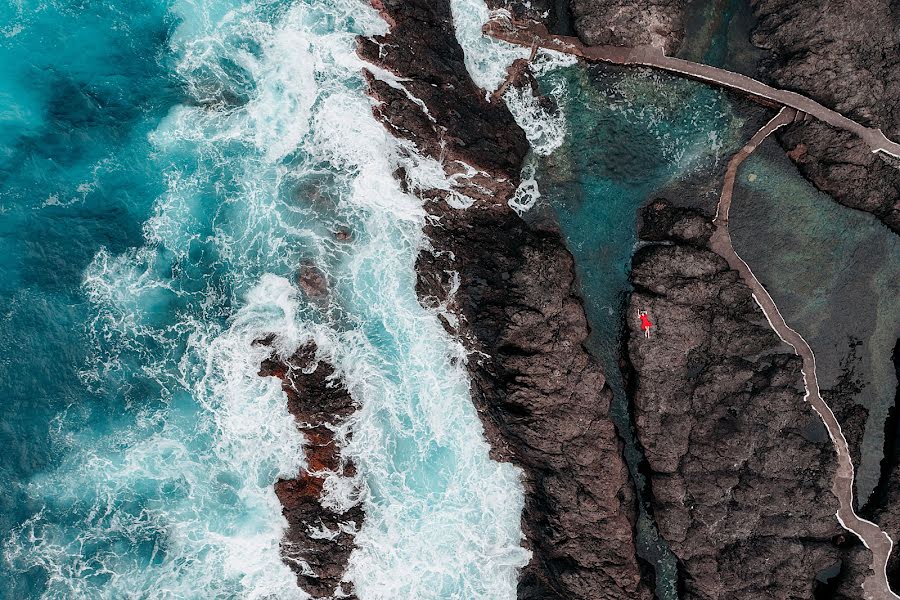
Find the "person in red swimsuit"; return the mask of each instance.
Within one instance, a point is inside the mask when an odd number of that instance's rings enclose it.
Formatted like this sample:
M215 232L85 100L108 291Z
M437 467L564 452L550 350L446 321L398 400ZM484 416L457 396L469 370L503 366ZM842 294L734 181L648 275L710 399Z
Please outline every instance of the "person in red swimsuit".
M650 331L652 327L652 323L649 319L645 310L639 310L639 316L641 324L640 326L646 337L648 340L650 337Z

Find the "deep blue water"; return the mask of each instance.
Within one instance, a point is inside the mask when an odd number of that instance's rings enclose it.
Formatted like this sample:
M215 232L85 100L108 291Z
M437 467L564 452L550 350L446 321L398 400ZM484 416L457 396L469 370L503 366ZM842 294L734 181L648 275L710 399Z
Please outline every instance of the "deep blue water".
M0 289L3 317L0 326L1 363L0 472L6 484L0 498L0 531L8 532L40 508L22 486L35 475L57 467L70 441L60 435L60 429L78 431L87 426L100 432L116 428L127 398L99 385L93 389L80 375L91 358L91 339L84 326L92 317L92 310L81 291L82 273L102 247L116 254L142 242L141 225L149 215L155 198L165 189L159 167L150 151L147 134L181 94L167 71L167 39L173 23L164 4L135 2L124 10L102 1L77 5L25 3L0 6L0 114ZM37 597L48 575L37 568L13 575L4 560L0 585L12 597Z

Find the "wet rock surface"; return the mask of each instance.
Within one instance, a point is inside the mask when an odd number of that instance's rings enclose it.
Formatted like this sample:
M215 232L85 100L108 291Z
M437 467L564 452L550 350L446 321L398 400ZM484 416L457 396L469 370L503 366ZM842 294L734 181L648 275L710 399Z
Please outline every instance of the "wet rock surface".
M881 128L891 140L900 137L900 26L900 6L888 0L859 0L852 2L807 3L788 0L759 0L753 4L758 22L752 36L753 44L769 52L759 67L761 77L776 86L802 93L867 125ZM852 134L834 129L818 121L808 120L788 127L777 136L803 174L817 187L847 206L873 213L895 232L900 232L900 171L897 160L871 153L866 145Z
M570 0L573 23L578 35L585 44L593 45L642 46L650 45L663 49L668 56L676 52L684 37L684 10L688 0L640 0L636 2L632 0Z
M374 108L376 115L394 135L414 141L421 152L433 156L443 156L447 162L459 158L488 171L517 173L528 147L524 132L518 127L504 104L486 100L484 92L473 83L465 68L463 52L455 38L449 2L445 0L426 2L419 0L383 0L381 13L392 23L391 32L386 36L359 39L358 52L364 59L405 79L402 83L412 96L422 101L428 112L403 92L369 74L368 79L370 94L381 103Z
M523 469L526 500L522 526L534 558L520 575L519 599L612 599L649 597L635 554L633 539L633 496L616 434L607 414L610 396L601 370L582 345L589 331L582 306L574 291L574 263L556 229L527 225L506 203L514 191L527 148L524 135L500 100L488 101L467 75L446 0L383 1L383 13L393 26L388 37L361 41L360 52L366 59L407 79L406 88L428 108L429 120L420 105L370 76L370 91L380 103L374 111L390 131L413 142L426 154L445 157L444 166L452 172L456 159L484 172L460 183L459 189L475 201L468 209L449 208L444 191L416 190L426 198L431 220L425 231L432 247L422 251L417 264L419 297L425 306L445 306L455 317L443 319L446 327L461 338L472 352L468 365L472 383L472 393L496 459L512 461ZM395 175L409 188L401 171Z
M550 33L561 35L575 35L571 3L567 0L487 0L487 5L492 9L507 9L515 21L534 21L543 23Z
M628 358L634 370L634 406L637 434L645 450L653 492L654 513L662 535L668 540L683 569L684 598L802 598L846 588L860 597L858 573L850 570L853 561L866 563L852 555L856 548L834 517L838 504L830 490L836 461L832 444L816 412L805 402L800 359L777 338L745 285L723 259L706 248L709 230L699 213L657 201L644 210L641 238L655 242L641 248L634 256L632 278L635 290L630 300ZM638 310L647 310L654 325L649 341L639 329ZM837 535L848 548L842 549L832 541Z
M301 265L297 277L297 284L309 298L317 298L325 296L328 291L328 282L326 276L315 264L309 262Z
M301 346L290 358L284 359L274 354L261 364L259 375L279 378L288 400L288 408L306 439L306 465L294 479L279 480L274 487L288 525L281 547L282 559L296 574L299 586L314 598L330 598L338 594L343 598L355 599L351 584L342 581L354 544L355 533L363 523L364 513L360 503L341 511L325 499L326 480L330 477L353 477L356 473L355 465L341 456L342 441L335 430L358 409L349 393L335 375L332 366L317 360L315 345ZM270 346L275 339L268 338L257 343Z

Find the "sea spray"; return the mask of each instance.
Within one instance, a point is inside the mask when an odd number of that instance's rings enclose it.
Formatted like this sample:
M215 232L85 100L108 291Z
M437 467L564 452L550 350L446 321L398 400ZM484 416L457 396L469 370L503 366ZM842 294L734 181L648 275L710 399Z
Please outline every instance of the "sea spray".
M449 188L438 167L389 135L371 114L355 50L355 35L385 32L386 24L367 6L355 1L230 4L212 1L175 3L171 11L178 24L169 37L176 73L189 100L173 108L150 136L167 187L144 226L144 245L122 253L100 250L84 274L83 290L95 312L87 326L95 351L82 376L93 391L123 398L123 411L100 428L72 431L62 415L58 437L67 452L53 469L32 478L25 491L35 510L6 540L3 557L14 571L44 573L43 597L128 598L304 598L278 549L285 525L272 486L277 478L294 476L302 463L302 439L293 424L278 380L256 376L269 350L252 342L277 332L282 355L312 339L337 368L362 409L354 416L347 454L359 467L366 516L348 574L362 598L498 599L514 597L518 569L528 561L519 524L523 501L519 470L491 460L469 393L464 350L416 300L414 267L425 217L420 200L403 192L391 175L398 166L406 167L414 189ZM331 285L325 303L309 301L291 283L302 261L314 261ZM346 485L335 479L326 485L331 502L348 502ZM338 228L352 232L350 241L335 240Z

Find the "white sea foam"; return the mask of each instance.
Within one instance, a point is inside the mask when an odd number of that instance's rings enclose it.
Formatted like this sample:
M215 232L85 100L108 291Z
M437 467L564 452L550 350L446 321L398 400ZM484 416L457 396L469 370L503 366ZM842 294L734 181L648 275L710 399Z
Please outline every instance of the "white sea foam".
M512 18L506 10L490 11L483 0L450 0L457 40L463 48L467 70L475 83L486 90L488 98L505 81L509 68L516 59L531 57L529 49L484 36L482 26L491 19L507 19ZM555 101L556 107L550 110L541 104L531 87L518 88L512 86L502 95L513 117L524 132L534 154L548 156L563 144L567 135L566 116L564 111L566 87L558 83L545 93ZM535 158L531 155L524 166L519 186L508 204L521 215L531 208L540 198L539 186L535 176ZM540 49L532 61L530 68L536 77L543 77L558 69L569 67L577 63L576 57L561 53Z
M507 77L507 69L517 58L528 58L531 50L487 37L482 34L482 26L492 18L502 18L509 15L506 11L490 11L483 0L449 0L457 39L464 51L466 67L475 84L485 90L488 95L496 90Z
M168 161L167 188L144 227L145 245L119 255L100 251L84 275L84 290L97 312L89 327L97 352L84 377L94 391L125 399L126 414L116 415L107 432L67 433L56 440L71 451L55 470L33 480L26 493L45 508L9 536L3 554L15 570L43 569L49 577L46 598L306 598L278 553L285 523L272 487L276 478L293 475L302 464L302 440L288 412L278 380L257 377L258 366L271 350L252 343L270 332L280 334L274 350L286 356L311 339L344 378L362 408L339 432L359 470L359 482L333 477L326 483L327 501L338 507L362 500L366 512L348 574L365 600L406 598L488 600L515 597L517 570L528 561L519 524L523 501L519 470L491 460L469 393L464 350L416 300L414 265L426 216L419 199L402 192L391 174L404 165L414 188L451 187L436 162L416 156L411 145L392 139L373 117L363 87L354 36L385 31L385 24L365 2L338 0L290 5L248 4L235 8L213 0L175 3L179 24L172 37L178 72L195 101L172 110L150 137L158 153ZM315 259L332 288L325 305L308 302L290 281L298 264ZM337 243L332 234L338 225L352 228L353 242Z

